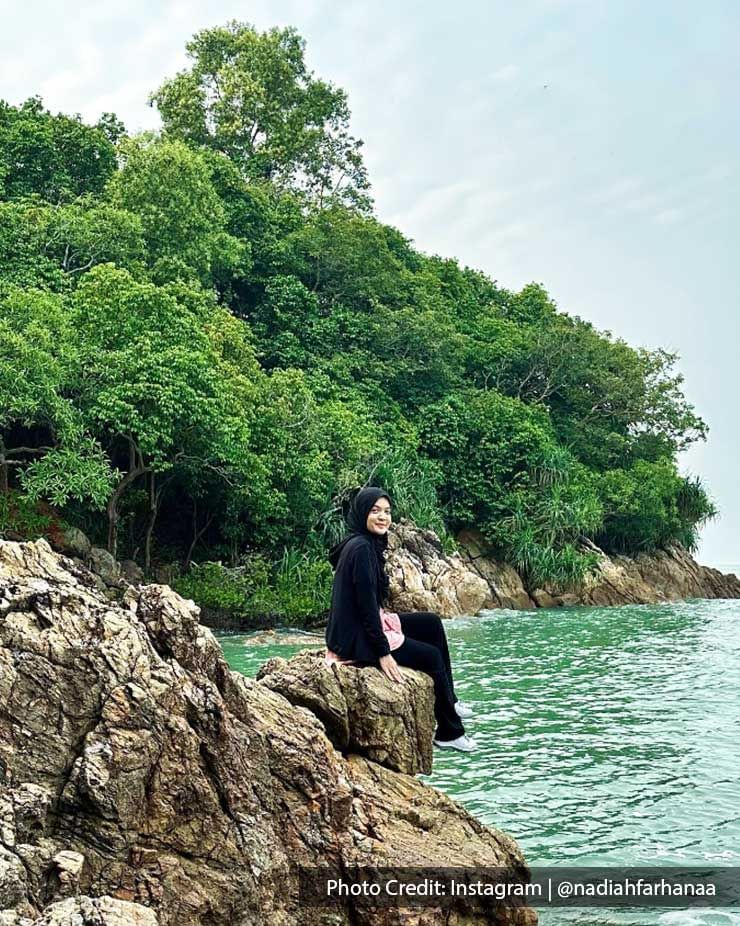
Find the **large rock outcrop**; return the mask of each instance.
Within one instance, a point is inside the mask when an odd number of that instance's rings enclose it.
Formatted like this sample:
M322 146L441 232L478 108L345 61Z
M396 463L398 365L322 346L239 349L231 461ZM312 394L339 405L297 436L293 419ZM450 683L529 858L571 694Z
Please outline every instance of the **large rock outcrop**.
M432 770L432 741L435 728L433 684L431 676L401 667L404 684L390 683L378 669L325 664L323 650L302 652L288 660L278 656L271 659L257 673L258 680L288 699L292 704L308 708L323 724L328 737L339 751L364 756L391 769L409 774L430 774Z
M689 599L705 599L740 598L740 580L733 574L723 574L718 570L698 564L683 546L675 544L664 550L638 554L633 557L614 555L608 556L596 546L590 545L599 558L597 571L576 590L565 590L549 587L533 590L532 596L538 606L548 607L574 605L606 606L628 604L648 604Z
M593 544L587 543L585 547L598 555L597 571L577 588L561 589L546 585L528 590L515 570L491 556L480 533L469 529L458 536L464 564L487 581L492 595L484 607L518 608L553 607L579 605L605 606L629 604L647 604L695 598L709 599L740 598L740 580L733 574L726 575L715 569L698 564L684 548L676 543L665 550L631 556L608 555Z
M485 542L480 532L472 530L461 531L457 539L461 549L461 557L465 566L484 580L489 588L489 595L482 607L488 609L500 608L515 609L529 609L537 606L527 591L519 574L513 567L492 557L487 551Z
M444 618L476 613L490 601L490 591L486 580L466 566L458 554L446 555L437 533L430 530L422 530L402 520L390 532L386 559L390 582L390 592L394 609L398 611L432 611Z
M511 837L484 826L446 796L416 780L359 755L344 755L333 746L317 716L262 683L231 672L213 635L199 624L197 608L164 585L125 589L122 602L108 600L85 567L57 554L42 540L32 543L0 542L0 901L0 923L18 926L116 926L124 922L146 926L230 926L339 924L454 923L530 923L535 915L528 908L482 913L418 910L405 920L400 910L374 910L351 898L327 920L324 910L299 905L298 866L506 866L516 878L526 878L525 860Z

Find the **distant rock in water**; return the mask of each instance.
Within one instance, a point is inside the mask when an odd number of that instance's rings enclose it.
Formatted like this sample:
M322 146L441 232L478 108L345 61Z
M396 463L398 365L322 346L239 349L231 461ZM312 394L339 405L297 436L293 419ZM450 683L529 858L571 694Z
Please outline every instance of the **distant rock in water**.
M513 838L483 825L445 795L366 756L351 754L353 733L347 737L347 755L335 748L312 709L295 705L267 684L231 672L213 635L199 624L197 607L165 586L124 587L120 600L109 600L86 568L39 542L0 542L0 868L2 926L178 926L250 924L305 926L330 922L383 926L410 921L397 909L372 911L357 897L332 912L299 904L297 866L507 867L515 881L528 878L524 859ZM474 914L459 907L444 915L416 909L414 922L531 925L537 918L528 907Z
M726 575L715 569L698 564L682 545L675 544L664 550L632 556L609 556L594 548L600 554L599 573L586 584L578 596L577 603L601 606L628 603L653 603L696 598L705 599L740 598L740 580L733 574Z

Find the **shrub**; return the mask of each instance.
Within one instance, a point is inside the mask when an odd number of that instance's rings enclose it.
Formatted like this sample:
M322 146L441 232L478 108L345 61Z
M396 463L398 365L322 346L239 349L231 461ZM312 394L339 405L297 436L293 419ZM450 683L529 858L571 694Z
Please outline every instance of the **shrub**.
M175 580L174 586L181 595L192 599L201 607L225 615L231 620L246 627L281 624L303 626L314 622L329 608L332 580L332 570L328 561L305 551L285 548L281 556L275 560L258 553L249 556L243 565L235 568L224 567L219 561L193 565L185 576Z

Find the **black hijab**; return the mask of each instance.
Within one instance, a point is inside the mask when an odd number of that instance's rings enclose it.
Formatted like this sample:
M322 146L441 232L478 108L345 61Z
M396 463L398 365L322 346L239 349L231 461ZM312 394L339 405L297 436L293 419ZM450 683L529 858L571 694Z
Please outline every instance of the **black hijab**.
M384 570L385 562L384 556L388 543L388 533L381 535L372 533L367 528L367 518L374 504L381 498L386 498L390 503L390 497L386 491L378 487L364 487L354 496L350 509L345 519L351 532L329 551L329 561L335 569L342 550L351 539L357 536L361 536L371 539L375 553L379 587L379 599L382 604L386 600L389 589L389 580Z

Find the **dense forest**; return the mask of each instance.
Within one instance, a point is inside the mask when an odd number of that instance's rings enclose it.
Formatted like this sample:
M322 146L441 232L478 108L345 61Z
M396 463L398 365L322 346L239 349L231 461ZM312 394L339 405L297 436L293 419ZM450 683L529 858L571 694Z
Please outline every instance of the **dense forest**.
M149 101L161 114L162 131L133 135L109 112L91 126L75 115L52 115L37 96L18 106L0 102L0 530L35 537L54 523L78 526L119 558L133 558L148 571L161 562L178 562L181 588L197 600L297 619L323 609L331 577L324 550L342 531L342 510L351 491L366 483L383 484L393 495L394 515L437 529L450 549L460 528L477 526L499 556L514 564L529 582L576 583L594 563L586 539L609 551L636 552L678 541L691 548L714 507L698 479L679 474L675 455L708 431L684 396L674 354L636 348L559 309L538 283L513 293L475 269L417 251L407 237L375 216L360 141L352 136L346 93L307 70L304 42L294 29L261 31L235 22L197 33L187 46L190 66L155 89Z

